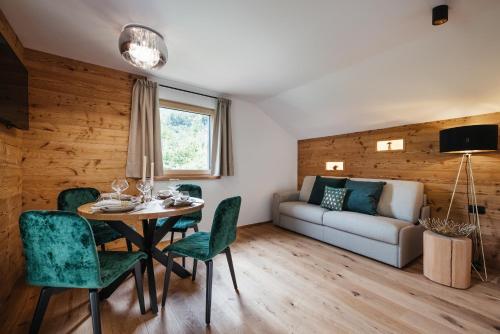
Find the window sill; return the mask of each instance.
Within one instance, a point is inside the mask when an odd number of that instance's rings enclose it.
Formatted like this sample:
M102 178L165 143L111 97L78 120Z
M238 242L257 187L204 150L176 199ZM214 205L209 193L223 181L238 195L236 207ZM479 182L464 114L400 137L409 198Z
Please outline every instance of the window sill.
M174 175L170 175L166 174L168 175L154 177L155 181L166 181L187 180L212 180L219 179L222 177L218 176L206 175L186 174Z

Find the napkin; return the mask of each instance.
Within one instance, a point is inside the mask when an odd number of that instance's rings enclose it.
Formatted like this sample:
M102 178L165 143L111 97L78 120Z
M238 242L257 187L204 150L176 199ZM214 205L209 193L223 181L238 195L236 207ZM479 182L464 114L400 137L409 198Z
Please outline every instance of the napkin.
M115 199L105 199L107 200L102 200L98 202L97 202L92 206L93 208L110 207L118 207L122 206L122 201Z
M165 199L162 203L162 205L166 208L167 208L173 205L175 201L175 200L171 198L169 198Z
M104 208L112 208L110 209L125 207L131 205L132 201L122 201L115 199L109 199L105 200L102 200L95 203L90 208L92 212L100 211Z
M183 200L179 198L168 198L163 201L163 205L165 208L172 207L176 207L187 206L192 204L192 201L189 197L187 200Z

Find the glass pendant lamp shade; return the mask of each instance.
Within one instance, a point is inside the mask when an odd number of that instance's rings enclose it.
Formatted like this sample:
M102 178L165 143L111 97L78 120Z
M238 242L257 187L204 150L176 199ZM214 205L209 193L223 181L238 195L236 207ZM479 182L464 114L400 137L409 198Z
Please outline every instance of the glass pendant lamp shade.
M132 65L144 69L156 69L161 67L167 62L167 48L164 41L163 36L154 30L148 27L136 24L127 24L122 30L119 40L119 49L123 59Z

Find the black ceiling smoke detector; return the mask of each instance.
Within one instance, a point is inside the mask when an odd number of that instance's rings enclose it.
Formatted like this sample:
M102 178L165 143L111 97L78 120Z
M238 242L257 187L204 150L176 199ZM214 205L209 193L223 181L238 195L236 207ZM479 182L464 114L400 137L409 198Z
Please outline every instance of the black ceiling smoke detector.
M446 5L440 5L435 7L434 7L432 11L432 24L436 26L437 25L441 25L447 22L448 20L448 6Z

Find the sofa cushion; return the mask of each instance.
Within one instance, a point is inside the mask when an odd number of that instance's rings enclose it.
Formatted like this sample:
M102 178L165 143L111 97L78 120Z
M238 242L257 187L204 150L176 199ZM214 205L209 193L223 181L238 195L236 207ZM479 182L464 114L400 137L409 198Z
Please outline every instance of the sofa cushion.
M279 209L280 213L288 216L296 218L313 223L318 224L322 224L323 214L329 210L320 207L320 206L299 201L293 201L291 202L285 202L281 203Z
M373 215L377 215L377 207L385 182L357 181L347 180L345 186L347 190L344 202L344 210L356 212Z
M329 211L324 214L323 219L323 225L354 234L375 240L397 245L399 242L399 231L404 227L412 225L408 222L392 218L381 216L373 216L360 213L344 211Z
M346 183L347 179L343 178L344 179L338 178L329 178L317 176L314 183L308 202L308 203L313 204L320 205L324 196L325 192L325 187L328 186L332 188L344 188Z
M381 215L407 221L415 224L418 220L423 203L424 187L421 182L400 180L378 179L373 179L353 178L350 180L367 181L382 181L386 182L381 195L377 208L377 212Z
M300 190L299 199L301 201L306 202L309 200L311 192L315 182L316 176L305 176L303 180L302 185Z

